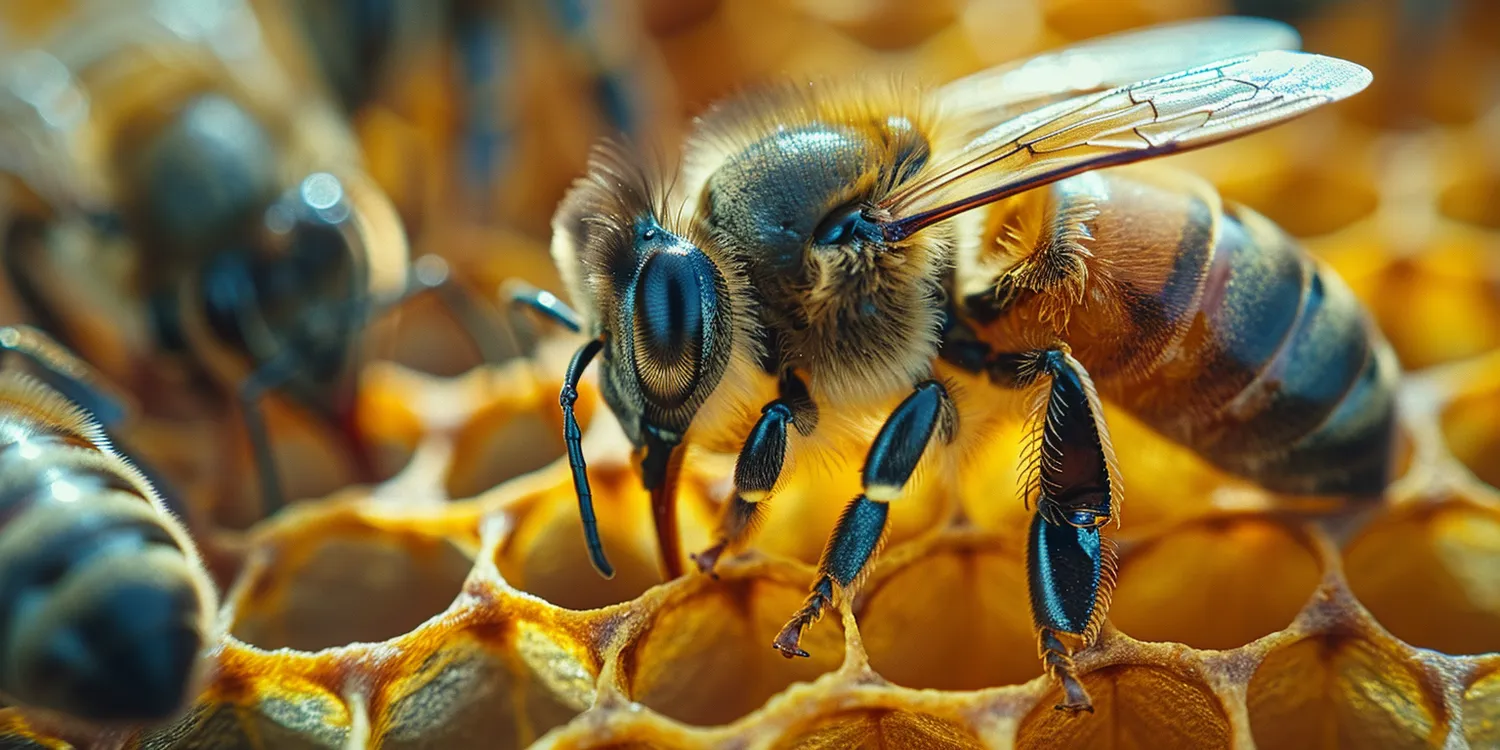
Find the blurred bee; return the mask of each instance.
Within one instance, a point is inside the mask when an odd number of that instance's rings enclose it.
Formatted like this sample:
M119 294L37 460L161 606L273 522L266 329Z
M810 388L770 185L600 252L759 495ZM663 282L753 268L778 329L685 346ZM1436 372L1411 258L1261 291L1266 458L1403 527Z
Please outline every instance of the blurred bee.
M1064 686L1063 709L1092 708L1073 667L1073 655L1093 642L1105 617L1113 585L1114 549L1102 530L1120 517L1121 489L1100 398L1110 400L1218 465L1278 491L1345 496L1378 493L1389 478L1396 366L1387 346L1340 280L1261 216L1223 203L1206 184L1156 168L1089 172L1233 139L1356 93L1370 82L1368 70L1341 60L1298 52L1295 32L1276 22L1224 17L1107 37L964 78L932 92L889 82L845 81L771 88L716 107L698 122L675 185L622 148L603 148L555 216L554 254L580 316L550 294L526 301L589 337L569 366L561 398L584 527L597 568L610 574L595 527L573 404L581 371L602 352L601 393L637 447L655 513L663 568L680 573L673 506L675 464L685 443L719 450L737 415L760 413L752 429L727 442L739 453L721 541L695 559L708 572L725 549L744 544L796 446L900 400L874 436L862 470L863 492L847 506L829 540L809 599L773 643L785 656L802 655L800 636L834 601L851 597L884 535L889 502L901 497L930 445L952 445L964 427L947 378L968 370L1001 389L1035 388L1039 396L1023 496L1035 507L1027 557L1034 618L1045 668ZM779 398L750 403L756 379L775 380Z
M12 367L0 374L0 694L8 700L90 722L156 722L172 717L192 693L202 672L201 652L210 642L217 595L204 570L194 544L145 476L113 447L96 416L43 381L59 381L106 404L91 370L36 329L8 326L0 329L0 352L23 354L42 370L42 380Z
M177 395L184 371L238 402L255 456L268 511L284 502L258 402L275 389L324 419L341 433L364 481L375 478L368 451L353 423L354 383L361 333L374 311L435 285L450 303L457 288L441 274L411 274L406 237L390 202L364 174L359 153L339 114L287 44L274 47L250 7L243 2L84 2L28 49L3 49L0 66L11 85L0 94L0 170L13 176L4 250L6 274L35 321L92 361L110 364L147 405Z

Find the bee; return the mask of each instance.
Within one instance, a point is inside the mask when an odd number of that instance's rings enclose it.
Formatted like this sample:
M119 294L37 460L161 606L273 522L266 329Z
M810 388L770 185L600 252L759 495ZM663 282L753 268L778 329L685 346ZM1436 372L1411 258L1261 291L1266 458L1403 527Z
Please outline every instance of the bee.
M352 415L361 332L374 312L435 287L446 302L465 290L443 274L413 274L405 232L390 202L365 174L355 142L316 80L288 72L308 69L285 44L273 48L270 35L245 2L198 3L131 1L87 3L27 47L0 50L0 66L12 84L0 94L0 171L12 176L3 253L6 273L32 320L93 362L107 365L149 409L201 383L222 405L237 404L251 444L268 513L284 503L259 404L273 390L316 414L342 436L363 480L376 473ZM449 305L476 331L475 307Z
M806 656L799 639L830 605L852 598L884 537L889 505L906 493L919 464L963 447L964 417L953 398L954 376L967 371L994 391L1035 391L1022 497L1033 508L1026 561L1033 613L1043 667L1063 688L1065 710L1093 710L1072 661L1100 632L1113 588L1114 549L1105 527L1120 522L1122 488L1101 403L1108 400L1221 467L1277 491L1337 496L1378 494L1390 477L1397 367L1387 344L1339 278L1263 217L1224 202L1203 182L1140 161L1238 138L1359 92L1372 76L1356 63L1297 51L1297 34L1277 22L1224 17L1129 32L984 71L935 89L870 78L769 86L715 106L698 120L675 171L648 166L627 147L605 146L555 214L553 253L577 311L549 294L527 302L588 337L568 367L560 401L584 526L596 567L610 573L595 527L573 405L582 370L601 354L600 392L638 449L642 479L651 492L663 569L672 577L682 572L672 508L682 445L718 446L737 414L760 414L730 444L739 450L720 540L694 560L709 573L725 549L743 546L774 493L788 457L847 420L874 412L882 418L861 468L863 491L847 505L827 543L810 596L772 643L784 656ZM753 403L756 379L775 380L775 398Z
M217 596L190 537L145 476L113 447L96 415L45 382L56 380L107 404L93 371L39 331L23 326L0 327L0 352L24 356L45 373L41 379L13 367L0 374L0 598L0 694L10 701L94 723L149 723L171 718L201 681L204 648L210 644Z

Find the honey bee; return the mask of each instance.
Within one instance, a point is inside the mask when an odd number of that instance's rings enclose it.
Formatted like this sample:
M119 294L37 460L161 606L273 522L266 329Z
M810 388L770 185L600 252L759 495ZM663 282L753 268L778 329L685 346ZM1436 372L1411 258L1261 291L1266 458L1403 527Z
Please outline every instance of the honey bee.
M373 312L434 287L445 301L464 291L441 274L413 274L405 232L390 202L365 174L355 142L315 79L290 73L310 69L270 35L246 3L127 2L80 3L70 16L25 48L0 49L0 66L11 85L0 93L0 170L12 176L3 256L7 275L34 321L129 386L147 408L202 382L222 404L236 403L248 432L268 512L284 501L258 404L272 390L320 416L342 435L363 480L373 479L371 460L352 418L360 336ZM458 306L471 332L476 319Z
M0 375L0 572L0 693L7 700L93 723L146 723L166 720L179 710L202 676L202 650L210 644L217 595L204 570L195 545L145 476L112 446L100 421L89 411L43 381L57 380L108 404L89 368L37 330L9 325L0 329L0 353L23 355L43 369L43 380L11 367Z
M811 595L772 644L786 656L801 655L800 636L832 604L852 598L885 534L888 506L907 492L915 470L944 450L960 451L964 419L952 396L954 375L968 371L996 390L1035 389L1023 498L1033 507L1026 565L1043 667L1063 688L1062 709L1093 710L1072 660L1099 635L1113 588L1114 550L1105 525L1119 522L1122 489L1101 404L1106 399L1220 467L1276 491L1335 496L1378 494L1390 477L1396 364L1387 344L1339 278L1266 219L1225 202L1207 184L1156 165L1124 165L1240 137L1359 92L1372 78L1357 64L1297 51L1297 35L1279 22L1220 17L1098 39L929 89L887 80L859 79L770 86L716 106L698 120L676 171L650 167L623 147L604 147L555 215L554 256L580 314L550 295L526 301L589 337L569 366L561 399L586 536L597 568L610 573L597 536L573 406L582 369L602 352L602 395L639 449L643 480L651 491L663 568L674 577L681 571L672 507L681 445L739 450L721 540L694 560L710 573L723 550L744 545L777 485L789 456L844 420L884 410L862 468L863 491L844 510L823 553ZM726 423L760 410L751 429L725 441ZM776 381L776 399L750 402L756 379Z

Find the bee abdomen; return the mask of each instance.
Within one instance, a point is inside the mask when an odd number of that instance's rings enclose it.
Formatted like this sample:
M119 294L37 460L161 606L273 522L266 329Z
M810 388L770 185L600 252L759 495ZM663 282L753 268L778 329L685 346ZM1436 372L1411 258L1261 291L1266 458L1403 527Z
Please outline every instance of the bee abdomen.
M47 390L35 390L28 409L16 408L16 378L0 382L0 401L9 401L0 444L0 692L24 704L46 708L89 721L151 721L167 718L184 702L204 639L213 594L184 535L162 511L137 473L89 431L92 426Z
M1177 395L1148 405L1145 398L1136 398L1136 411L1157 429L1191 447L1214 464L1274 491L1301 494L1378 494L1388 479L1394 421L1395 361L1350 289L1329 269L1297 249L1292 239L1262 216L1227 206L1219 222L1213 259L1199 297L1199 314L1184 336L1176 360L1158 369L1139 392Z

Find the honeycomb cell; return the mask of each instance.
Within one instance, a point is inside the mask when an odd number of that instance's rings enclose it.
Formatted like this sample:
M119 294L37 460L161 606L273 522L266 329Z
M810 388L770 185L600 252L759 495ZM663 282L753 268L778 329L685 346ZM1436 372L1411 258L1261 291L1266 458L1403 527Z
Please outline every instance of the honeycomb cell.
M1500 746L1500 672L1491 672L1476 679L1464 693L1462 705L1464 733L1470 747L1493 747Z
M1385 263L1368 278L1355 285L1406 368L1413 370L1474 356L1500 347L1500 294L1496 294L1500 275L1494 267L1491 250L1481 243L1472 242L1474 232L1455 233L1438 230L1437 239L1449 238L1416 257L1401 258ZM1369 246L1350 248L1355 252L1370 252Z
M260 559L248 563L234 608L233 634L248 643L269 649L285 647L310 651L357 642L378 642L401 635L446 609L454 601L472 565L472 558L447 538L417 529L372 523L354 512L337 511L281 530L273 539L263 540Z
M845 748L868 750L883 748L909 748L925 750L977 750L985 746L969 730L951 721L927 714L898 710L863 710L836 714L825 718L772 746L777 750L841 750Z
M1229 748L1233 732L1220 700L1197 678L1159 667L1143 665L1116 665L1092 672L1081 678L1093 701L1095 714L1078 716L1054 708L1061 700L1061 691L1053 690L1038 703L1021 723L1016 740L1017 748L1049 748L1108 749L1124 747Z
M666 716L694 725L726 724L747 714L792 683L810 681L838 667L844 656L843 634L836 612L831 613L805 634L801 644L811 658L786 659L770 646L774 638L803 602L809 581L800 577L742 574L726 570L717 581L705 577L695 578L653 614L640 638L626 647L621 659L629 696Z
M1447 732L1447 720L1440 698L1434 694L1431 680L1415 662L1401 652L1402 645L1388 639L1373 641L1357 637L1315 636L1276 649L1263 660L1249 682L1247 701L1251 730L1258 746L1282 748L1323 748L1328 747L1443 748Z
M445 635L432 653L387 692L385 699L389 706L380 725L373 728L384 748L431 748L466 747L525 748L542 734L569 721L582 709L562 701L531 675L515 674L516 660L501 652L498 644L475 639L471 631Z
M1500 487L1500 430L1496 426L1500 413L1500 371L1500 357L1488 357L1475 363L1475 367L1456 373L1464 378L1459 387L1463 390L1446 405L1441 414L1441 425L1448 448L1477 478L1493 487Z
M1301 534L1278 522L1250 516L1234 516L1204 520L1174 528L1130 550L1122 559L1110 617L1118 629L1140 640L1180 642L1199 649L1233 649L1286 627L1311 596L1321 576L1320 562Z
M1453 499L1432 505L1404 507L1374 521L1346 546L1344 565L1351 590L1383 626L1407 643L1451 654L1472 654L1500 651L1500 511L1477 502Z
M1028 603L1023 553L992 540L958 539L902 560L895 549L871 579L855 607L861 635L872 668L890 681L907 687L964 690L1023 683L1041 674Z

